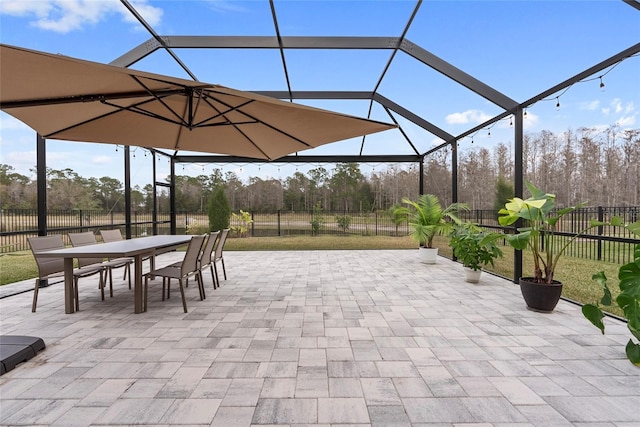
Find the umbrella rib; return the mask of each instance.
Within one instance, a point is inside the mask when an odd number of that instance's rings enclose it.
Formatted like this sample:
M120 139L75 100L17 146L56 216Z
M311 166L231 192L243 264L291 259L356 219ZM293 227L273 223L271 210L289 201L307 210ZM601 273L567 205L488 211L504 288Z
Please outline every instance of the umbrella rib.
M255 101L253 100L249 100L235 107L227 106L228 110L224 112L219 111L215 106L208 102L206 94L204 94L201 98L213 109L219 114L215 115L207 118L195 124L194 123L194 127L204 127L209 126L228 125L233 123L227 119L227 121L223 123L220 123L205 125L206 122L213 120L219 117L229 113L237 110ZM240 123L236 122L236 124L241 124L258 123L253 121L251 122L242 122Z
M312 148L312 146L304 141L292 135L277 128L266 122L255 117L248 113L241 110L236 109L237 112L244 115L257 123L260 123L269 128L287 137L292 139L308 148ZM214 99L221 104L226 106L228 108L233 108L232 106L221 100L217 98L209 96ZM242 132L238 128L234 125L239 132ZM212 104L211 107L217 110Z
M143 88L152 96L159 102L168 110L185 126L190 126L190 123L185 123L184 118L182 117L165 103L162 98L158 97L152 90L150 90L137 76L133 75L131 77ZM192 91L185 87L183 87L183 92L187 97L192 98Z

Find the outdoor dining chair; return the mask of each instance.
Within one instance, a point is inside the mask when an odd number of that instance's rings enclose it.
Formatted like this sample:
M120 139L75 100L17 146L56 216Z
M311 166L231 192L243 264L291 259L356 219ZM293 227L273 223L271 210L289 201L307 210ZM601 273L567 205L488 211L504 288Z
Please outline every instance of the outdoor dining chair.
M124 275L123 280L128 278L128 285L131 290L131 265L134 261L134 259L130 257L124 257L120 258L116 258L105 261L101 258L89 258L79 259L79 267L82 259L83 265L89 265L95 263L101 263L106 269L109 277L110 293L110 297L113 297L113 278L112 269L124 268ZM68 235L73 247L98 244L98 242L93 232L89 231L88 232L76 233L69 233Z
M102 238L103 242L107 243L109 242L122 241L123 237L119 229L115 229L111 230L101 230L99 231ZM155 268L155 255L150 255L142 258L142 262L143 261L149 260L150 264L149 268L152 270ZM125 277L122 279L126 279L127 270L125 270ZM130 269L128 272L130 273Z
M187 307L184 288L185 283L188 278L195 276L197 281L201 300L205 299L202 277L201 273L198 267L198 259L204 243L205 235L199 235L192 238L188 246L183 260L179 268L171 265L156 270L152 270L145 274L143 305L143 312L147 309L148 282L149 278L159 276L163 278L162 300L165 301L165 288L166 290L166 297L170 298L170 289L171 279L177 279L179 283L181 294L184 312L187 313Z
M209 266L211 272L213 284L214 289L218 288L216 276L214 272L213 265L213 253L220 234L221 232L218 231L209 233L209 234L197 261L199 270L202 272ZM172 264L169 266L175 268L180 268L182 261L177 262ZM188 279L184 286L188 287Z
M224 262L223 254L224 246L226 242L230 229L226 228L228 229L224 229L220 232L220 236L215 247L214 253L213 264L214 269L217 283L219 288L220 284L220 281L216 264L221 261L223 271L224 279L227 280L226 270Z
M219 285L217 278L215 274L213 264L214 266L213 260L214 250L219 240L221 234L220 230L209 234L208 238L200 257L198 261L198 267L200 271L202 277L202 271L208 267L211 273L213 284L213 288L216 289Z
M38 268L38 278L36 278L32 307L32 312L36 311L39 286L40 281L43 280L63 276L64 272L64 260L62 257L58 258L42 257L38 256L39 253L57 249L64 249L65 245L60 235L50 235L52 236L32 237L27 238ZM102 293L102 299L104 299L104 274L106 267L100 264L94 264L73 269L73 281L75 304L76 310L79 310L78 290L78 284L79 278L91 276L96 274L100 275L99 287Z

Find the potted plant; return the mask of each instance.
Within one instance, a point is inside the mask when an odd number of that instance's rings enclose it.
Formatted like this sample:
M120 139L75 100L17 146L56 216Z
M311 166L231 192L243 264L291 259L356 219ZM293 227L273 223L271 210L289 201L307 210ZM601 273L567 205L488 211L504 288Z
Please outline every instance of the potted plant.
M460 223L457 213L464 210L469 210L468 204L460 203L452 203L444 209L436 196L431 194L422 194L416 202L404 197L402 201L406 206L400 206L398 209L399 214L406 216L411 231L410 234L419 244L422 263L434 264L437 259L438 248L433 248L433 240L436 235L447 235L453 230L453 223Z
M497 239L503 238L502 234L489 232L478 226L469 222L455 227L451 235L450 246L452 247L454 256L464 265L466 281L472 283L478 283L480 278L483 266L490 265L494 266L494 258L502 257L503 253L496 243Z
M635 343L631 337L625 347L626 356L633 364L640 367L640 244L636 244L633 261L620 267L618 273L620 294L613 300L611 292L607 285L607 278L603 271L593 275L592 278L602 286L603 296L596 304L585 304L582 308L583 315L604 334L605 333L604 316L600 306L611 306L615 303L621 308L627 320L627 326L632 335L639 343ZM640 236L640 221L626 226L626 228L635 234Z
M537 188L531 183L527 181L526 185L532 196L525 200L517 197L509 200L499 212L499 223L503 226L509 226L521 219L525 222L525 226L517 229L518 233L506 235L507 242L516 249L521 250L530 249L534 263L533 276L519 278L520 288L528 308L538 311L547 312L552 312L560 298L562 290L562 282L555 280L554 276L559 260L568 246L576 239L592 228L604 225L617 225L592 220L587 228L568 238L559 236L556 229L557 224L562 217L575 210L584 206L584 204L555 210L555 195L547 193Z

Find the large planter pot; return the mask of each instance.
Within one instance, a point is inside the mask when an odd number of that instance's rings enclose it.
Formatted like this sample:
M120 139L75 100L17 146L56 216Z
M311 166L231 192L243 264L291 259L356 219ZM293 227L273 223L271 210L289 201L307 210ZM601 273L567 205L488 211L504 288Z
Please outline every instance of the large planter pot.
M422 263L431 264L435 264L437 259L438 252L438 248L432 248L420 247L419 250L419 256L420 260Z
M519 281L521 292L528 308L535 311L544 312L552 312L560 299L562 291L562 283L557 281L553 281L552 284L542 284L534 282L534 279L530 277L521 277Z
M478 283L480 279L482 271L483 270L474 270L468 267L463 267L465 272L465 281L471 283Z

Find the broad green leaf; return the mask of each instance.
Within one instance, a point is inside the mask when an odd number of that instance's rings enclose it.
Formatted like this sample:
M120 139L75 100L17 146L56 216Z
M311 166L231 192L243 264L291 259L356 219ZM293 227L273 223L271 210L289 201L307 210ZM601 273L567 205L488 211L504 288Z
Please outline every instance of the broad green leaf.
M601 221L591 219L589 225L590 223L590 227L602 226L609 225L611 224Z
M598 273L592 275L592 280L596 281L603 289L603 296L601 299L600 303L609 307L612 303L612 295L607 285L607 279L603 270Z
M507 239L510 245L516 249L523 250L527 248L528 243L530 239L530 232L525 232L512 235L507 235Z
M573 207L567 207L559 210L558 213L558 217L561 217L565 215L570 212L575 211L577 207L575 206L571 206Z
M529 199L525 201L525 204L531 207L539 209L542 209L545 204L548 201L546 200L541 200Z
M628 360L632 363L637 366L640 366L640 344L632 343L634 342L630 339L626 346L625 350Z
M637 235L640 236L640 221L629 224L626 227L628 230Z
M633 263L626 264L620 267L618 275L620 282L619 286L621 290L630 290L632 294L640 296L640 263L633 262Z
M587 304L582 306L582 312L585 317L604 334L605 332L605 326L602 320L604 317L604 315L600 308L592 304Z
M613 216L610 221L610 225L615 226L623 226L624 224L624 220L622 217L618 216Z
M604 288L605 287L607 282L607 278L604 272L605 271L601 271L597 273L592 275L592 280L596 281L599 284Z
M515 215L503 215L505 216L500 216L498 219L501 226L507 226L511 225L516 222L519 218L519 216Z

